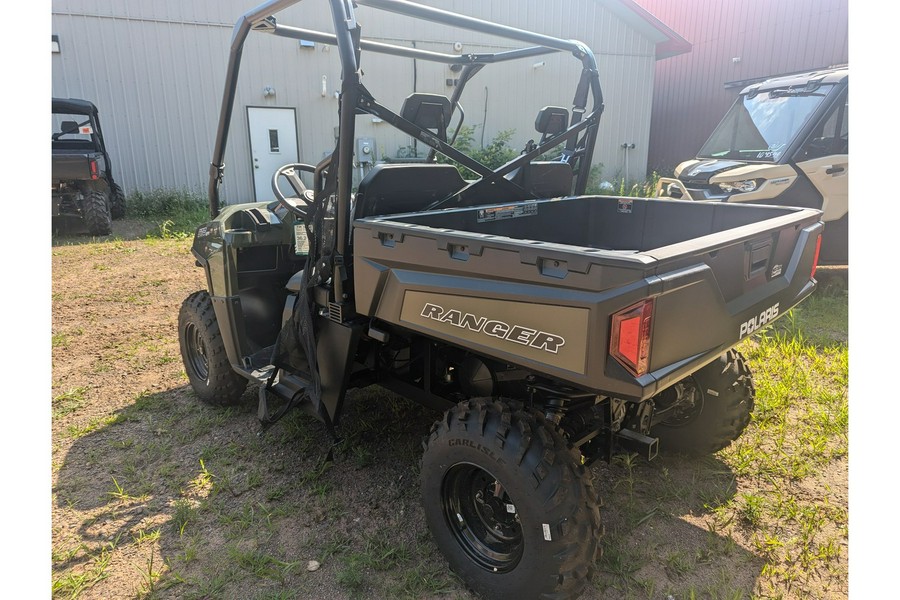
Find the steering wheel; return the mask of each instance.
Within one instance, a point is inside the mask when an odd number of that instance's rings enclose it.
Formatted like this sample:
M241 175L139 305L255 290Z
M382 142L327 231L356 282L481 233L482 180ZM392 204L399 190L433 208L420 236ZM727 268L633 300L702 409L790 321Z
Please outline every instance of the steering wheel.
M314 201L314 192L306 188L299 176L299 171L315 172L315 167L309 164L297 163L289 163L281 167L274 173L272 181L272 188L278 202L290 211L304 218L307 216L306 208L312 205ZM297 196L307 207L302 208L285 196L279 186L279 179L284 177Z

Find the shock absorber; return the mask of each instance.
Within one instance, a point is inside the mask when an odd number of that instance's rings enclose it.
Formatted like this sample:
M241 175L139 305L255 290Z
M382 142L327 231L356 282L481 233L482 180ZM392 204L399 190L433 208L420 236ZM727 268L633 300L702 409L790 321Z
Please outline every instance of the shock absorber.
M541 407L546 419L559 426L569 438L574 445L580 445L588 441L595 436L599 430L591 432L591 425L595 420L593 413L593 407L597 405L599 397L593 394L574 389L530 381L527 389L529 398L532 406Z

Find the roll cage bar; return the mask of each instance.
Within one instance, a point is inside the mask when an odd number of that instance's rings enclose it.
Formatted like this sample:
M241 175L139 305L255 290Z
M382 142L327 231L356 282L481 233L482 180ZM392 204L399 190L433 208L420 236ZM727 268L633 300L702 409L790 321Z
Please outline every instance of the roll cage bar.
M580 41L561 39L401 0L329 0L335 34L331 34L279 24L274 15L302 0L270 0L240 17L233 30L224 91L210 171L208 192L211 218L215 218L220 211L219 186L224 174L224 156L234 104L243 46L251 30L292 39L299 39L337 46L342 68L342 78L339 106L339 132L336 150L316 166L314 189L316 203L333 194L336 205L335 253L339 262L349 250L352 162L356 114L372 114L430 147L429 160L438 152L472 170L481 177L453 195L432 204L429 209L448 205L467 189L482 185L495 185L522 190L504 176L563 143L565 147L559 159L572 165L575 175L574 194L581 195L586 188L603 102L596 60L590 49ZM565 130L527 147L523 154L496 169L491 169L420 127L378 103L360 81L359 63L361 50L442 63L464 65L451 102L451 111L455 111L465 84L486 65L558 52L569 52L583 65L574 96L571 121ZM449 54L363 39L353 9L360 5L527 43L531 46L492 53ZM586 111L590 94L591 111Z

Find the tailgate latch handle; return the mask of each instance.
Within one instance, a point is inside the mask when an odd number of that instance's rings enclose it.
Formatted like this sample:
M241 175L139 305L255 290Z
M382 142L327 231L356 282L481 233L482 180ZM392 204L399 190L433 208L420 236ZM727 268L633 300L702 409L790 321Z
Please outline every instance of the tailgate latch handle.
M760 274L766 272L771 252L771 241L767 240L766 241L747 244L745 269L746 279L751 279Z

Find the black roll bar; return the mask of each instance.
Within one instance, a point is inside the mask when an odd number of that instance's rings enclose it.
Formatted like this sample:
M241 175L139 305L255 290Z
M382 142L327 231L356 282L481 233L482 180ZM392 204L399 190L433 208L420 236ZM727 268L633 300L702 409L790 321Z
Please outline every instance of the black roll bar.
M219 212L219 186L224 174L224 156L236 92L243 46L252 26L262 20L300 1L301 0L269 0L239 18L233 30L223 96L209 176L208 191L211 217L215 218Z
M233 30L223 96L209 176L208 192L211 218L217 216L220 210L219 187L224 174L224 158L234 105L243 46L249 31L255 30L293 39L304 39L338 46L343 71L340 128L336 167L341 170L337 193L338 222L336 238L339 256L345 254L348 237L351 162L356 110L360 97L358 67L358 52L362 50L451 64L488 64L564 51L569 52L582 62L583 71L573 103L573 125L590 116L591 123L577 147L574 137L570 138L565 151L568 158L579 152L585 164L590 162L597 134L597 120L603 108L602 95L595 56L586 45L576 40L565 40L401 0L355 0L359 5L507 38L534 45L530 47L493 53L449 54L360 39L351 0L329 0L335 32L331 34L282 25L276 22L274 15L302 0L269 0L248 12L238 19ZM574 193L583 193L589 170L580 166ZM586 115L588 92L592 95L592 111Z
M451 54L431 51L370 40L364 38L360 40L360 49L385 54L448 64L469 64L476 63L487 64L559 52L558 49L536 46L526 48L510 50L489 54L480 53L458 54ZM272 29L266 31L280 37L299 40L305 40L335 46L337 45L336 36L327 33L279 24L272 22Z

